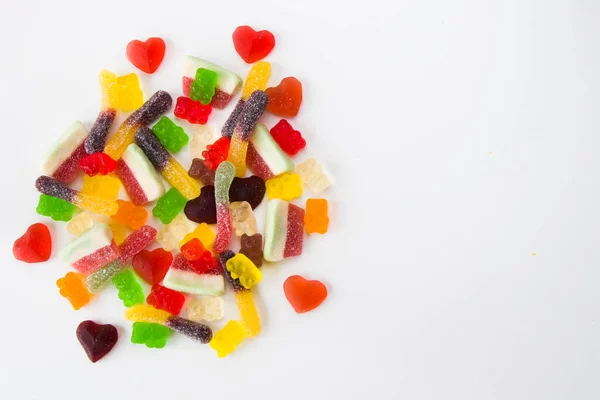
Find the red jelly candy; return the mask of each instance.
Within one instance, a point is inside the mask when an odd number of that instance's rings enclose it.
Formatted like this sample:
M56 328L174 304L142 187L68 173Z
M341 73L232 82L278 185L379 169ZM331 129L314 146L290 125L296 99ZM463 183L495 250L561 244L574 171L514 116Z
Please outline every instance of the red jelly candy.
M13 254L16 259L28 263L37 263L47 261L50 257L52 245L50 232L47 226L41 223L37 223L30 226L27 230L24 235L19 238L14 242L13 249Z
M201 153L204 158L204 165L215 172L220 163L226 160L228 156L230 143L230 139L226 137L222 137L213 143L214 144L207 145L206 149Z
M80 167L87 175L92 176L99 174L101 175L105 175L114 171L117 166L117 162L112 159L112 158L105 153L99 152L83 157L79 163Z
M127 46L126 52L128 60L138 69L146 73L151 74L155 72L160 65L164 57L166 45L163 39L157 37L153 37L143 42L136 40L131 41Z
M87 320L80 323L76 331L77 338L84 349L90 361L94 363L106 355L114 346L118 339L118 331L113 325L107 324L106 325L98 324L90 320Z
M164 310L174 315L178 315L185 301L185 296L178 292L158 284L154 284L151 289L151 293L146 297L146 302L158 309Z
M283 285L285 295L288 301L297 313L304 313L312 310L319 306L324 301L327 296L327 289L324 284L316 280L307 280L298 275L294 275L287 278Z
M181 96L177 98L177 100L174 115L178 118L186 120L193 124L206 124L208 118L212 111L212 107L210 104L204 105L200 101L195 101L187 97Z
M172 264L173 257L172 253L160 248L153 250L154 251L143 250L134 256L132 260L132 266L135 271L143 280L152 285L161 282Z
M267 56L271 52L275 45L275 40L274 36L271 32L264 30L257 32L249 26L239 26L233 33L232 37L236 51L244 61L250 64L260 60Z
M194 261L200 259L206 250L203 245L201 241L197 238L192 238L194 239L190 240L183 245L180 250L186 259L190 261Z
M285 77L278 86L267 88L266 91L270 99L267 110L273 114L285 117L292 117L297 115L302 101L302 85L300 81L294 77Z
M287 120L281 119L270 131L271 135L278 144L281 149L290 155L295 155L306 146L306 142L299 131L295 130Z

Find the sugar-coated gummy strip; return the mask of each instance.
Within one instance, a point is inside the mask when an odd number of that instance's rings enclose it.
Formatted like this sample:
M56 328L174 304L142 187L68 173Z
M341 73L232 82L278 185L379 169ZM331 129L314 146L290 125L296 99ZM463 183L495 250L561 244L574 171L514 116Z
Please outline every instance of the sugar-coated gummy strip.
M255 304L252 291L249 288L235 292L234 294L243 324L250 336L257 336L260 332L260 319Z
M224 275L233 288L234 292L245 290L247 290L240 282L238 278L232 278L232 277L229 271L226 267L227 261L235 256L234 252L230 250L225 250L219 254L219 261L221 265Z
M238 122L240 116L245 106L245 99L240 99L236 105L234 109L226 121L222 128L221 132L222 136L230 138L232 137L234 130Z
M79 271L85 274L90 274L96 271L103 266L117 259L119 255L118 249L112 237L112 233L106 224L101 223L96 225L78 237L74 239L61 250L59 257L62 261L71 265Z
M254 133L251 135L246 158L246 163L249 169L256 175L265 180L289 171L294 170L294 163L280 148L271 135L268 130L263 124L260 123L255 126Z
M110 128L112 125L116 116L116 109L112 108L107 108L101 110L93 126L84 142L85 152L90 155L99 152L103 152L106 141Z
M67 129L46 155L41 167L42 171L45 175L53 176L58 180L65 183L69 183L74 179L76 174L79 169L79 160L86 155L83 144L88 134L83 124L79 121L75 121Z
M213 246L213 251L219 253L225 250L231 241L233 233L233 228L229 206L229 190L235 174L235 168L232 163L224 160L217 168L215 176L215 196L217 220L217 234Z
M135 205L142 205L148 202L153 201L161 197L165 191L162 181L156 172L152 164L148 159L140 147L133 142L127 148L118 162L114 173L119 177L126 191Z
M213 296L219 296L224 294L224 279L222 275L218 274L198 274L192 271L175 268L171 266L164 278L163 283L164 286L173 290L191 294Z
M205 60L191 56L185 56L184 63L183 79L182 82L184 95L189 98L190 86L195 78L196 71L200 68L204 68L216 72L218 76L215 94L211 102L212 107L223 108L228 104L232 97L242 86L242 78L239 76L219 66Z
M278 261L288 257L300 255L302 251L303 239L304 217L304 209L279 199L273 199L268 202L266 214L265 231L264 259L271 262Z

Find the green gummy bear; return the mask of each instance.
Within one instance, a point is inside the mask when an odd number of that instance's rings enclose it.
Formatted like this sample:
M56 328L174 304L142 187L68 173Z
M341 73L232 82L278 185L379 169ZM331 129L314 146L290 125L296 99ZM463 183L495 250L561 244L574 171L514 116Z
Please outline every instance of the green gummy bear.
M118 295L119 299L123 300L125 307L130 307L134 305L144 303L145 297L141 286L138 282L132 270L125 270L116 275L112 280L114 285L118 290Z
M183 128L174 123L170 118L163 116L152 128L153 133L154 133L166 149L174 153L179 151L188 143L189 139Z
M167 327L156 323L138 322L134 322L132 331L131 342L137 344L144 344L149 348L162 348L166 345L167 339L171 332L171 330Z
M198 68L196 72L195 78L190 87L190 96L191 100L200 101L204 106L210 103L214 95L218 77L217 72L202 68Z
M160 197L152 211L153 215L159 219L164 224L169 224L184 208L187 202L186 198L182 194L174 188L172 188L164 194L161 198Z
M56 197L41 194L39 200L36 210L37 213L43 216L47 216L56 221L62 221L66 222L72 219L74 213L77 208L75 205Z

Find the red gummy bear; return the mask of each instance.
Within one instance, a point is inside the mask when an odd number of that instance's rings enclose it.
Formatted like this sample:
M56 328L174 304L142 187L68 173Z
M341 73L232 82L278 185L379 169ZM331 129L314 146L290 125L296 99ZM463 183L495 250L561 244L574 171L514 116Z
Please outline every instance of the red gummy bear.
M307 280L298 275L294 275L287 278L283 285L285 295L287 299L297 313L304 313L312 310L319 306L324 301L327 296L327 289L324 284L316 280Z
M143 42L136 40L131 41L127 46L126 52L128 60L137 68L146 73L151 74L157 70L161 63L164 57L166 45L163 39L156 37L152 37Z
M105 175L114 171L117 166L117 162L112 159L111 157L104 153L100 152L83 157L79 163L81 168L88 176L93 176L98 174Z
M249 64L253 63L262 59L268 55L271 52L275 45L275 40L274 36L271 32L264 30L257 32L249 26L239 26L234 32L232 36L236 52Z
M35 223L28 228L24 235L19 238L14 242L13 249L13 254L16 259L28 263L37 263L47 261L50 257L52 245L50 232L47 226L41 223Z
M152 251L143 250L134 256L132 260L132 266L135 271L143 280L152 285L161 282L172 264L173 258L173 254L161 248L157 248Z
M306 142L299 131L295 130L287 120L281 119L270 131L271 135L283 151L290 155L295 155L306 146Z
M221 137L211 145L207 145L206 149L201 153L204 158L204 165L215 172L220 163L226 160L228 156L230 143L230 139L226 137Z
M212 111L212 107L210 104L204 105L200 101L195 101L187 97L181 96L177 98L177 100L174 115L178 118L186 120L193 124L206 124L208 118Z
M180 249L181 252L187 260L191 261L195 261L201 258L206 250L203 245L201 241L197 238L193 238L184 244Z
M185 301L185 296L178 292L158 284L154 284L151 289L151 293L146 297L146 302L158 309L164 310L174 315L178 315Z

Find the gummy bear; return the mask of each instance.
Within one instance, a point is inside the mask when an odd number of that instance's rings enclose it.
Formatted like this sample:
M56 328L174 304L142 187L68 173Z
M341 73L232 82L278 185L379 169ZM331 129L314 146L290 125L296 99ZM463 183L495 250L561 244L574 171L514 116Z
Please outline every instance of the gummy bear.
M265 90L269 78L271 74L271 64L265 61L261 61L254 64L249 71L245 81L243 89L242 96L245 100L253 92L256 90Z
M290 155L295 155L306 146L306 142L299 131L295 130L287 120L281 119L270 131L271 135L283 151Z
M224 357L234 351L235 349L248 335L243 325L238 321L234 320L230 320L223 328L215 333L213 338L210 342L210 347L217 351L217 355L220 357Z
M47 216L56 221L62 221L66 222L71 219L76 208L74 205L62 199L55 197L41 194L39 200L36 210L37 213L43 216Z
M246 233L241 236L241 248L239 252L240 253L246 256L258 267L262 266L263 258L263 238L261 234L257 233L249 237Z
M152 37L143 42L138 40L134 40L128 43L126 50L126 54L128 59L135 67L144 72L150 74L154 73L160 65L164 57L166 45L163 39L158 37Z
M244 201L242 202L233 202L229 205L231 213L231 217L234 229L237 236L241 236L242 234L253 235L256 233L257 229L256 220L252 210L251 206L248 202Z
M47 226L41 223L32 224L23 235L14 242L13 249L13 255L17 260L29 263L37 263L47 261L50 257L52 246L52 242L50 232Z
M226 262L226 267L233 279L238 279L243 286L248 289L259 283L262 279L262 273L249 258L242 254L238 253Z
M85 211L78 214L73 218L69 221L66 227L69 232L74 235L78 236L90 229L98 223L103 222L105 218Z
M188 143L189 139L183 128L177 125L169 118L163 115L160 120L152 127L152 131L166 149L173 153L177 153Z
M113 238L116 244L119 245L124 241L127 235L126 228L124 225L112 222L113 223L108 223L108 225L113 235Z
M318 194L331 185L331 183L328 177L323 171L322 167L318 164L314 158L309 158L296 166L295 171L300 177L304 185L306 185L313 193Z
M173 258L173 254L161 248L157 248L151 251L143 250L134 256L132 260L132 266L135 271L143 280L152 285L161 282L172 264Z
M216 208L215 191L214 186L211 185L202 187L200 196L195 199L188 201L184 209L184 213L189 220L199 223L215 224L217 222L216 213Z
M164 194L161 198L160 197L152 211L153 215L159 219L164 224L169 224L184 208L187 202L187 200L174 188L172 188Z
M113 279L113 283L118 290L118 296L123 302L126 308L134 305L143 303L145 298L141 287L136 278L134 273L130 270L125 270L116 275Z
M117 213L111 216L112 220L120 224L128 226L134 230L138 229L145 224L148 217L148 213L146 209L140 206L135 206L132 202L121 200L116 200L119 207Z
M207 167L215 172L220 163L226 160L228 156L230 144L230 139L226 137L221 137L212 144L206 145L206 150L202 152L202 157L204 158L204 162Z
M222 297L214 296L207 296L197 299L190 299L187 303L187 315L190 320L197 321L203 320L208 322L217 320L221 320L224 316L224 303Z
M87 320L80 323L76 330L76 335L86 354L93 364L102 358L111 351L118 339L118 331L112 324L98 324L90 320Z
M283 285L285 295L287 299L297 313L304 313L312 310L319 306L324 301L327 296L327 289L323 283L317 280L307 280L299 275L295 275L287 278Z
M87 289L84 283L85 276L78 273L68 272L64 277L57 280L56 284L59 289L61 296L65 297L72 305L73 309L78 310L89 302L92 297L92 295Z
M278 177L273 178L266 181L266 189L269 200L277 198L289 201L302 195L302 183L299 175L295 173L285 173Z
M229 194L231 202L245 201L249 203L253 210L260 205L264 197L266 190L265 181L259 177L254 175L246 178L241 178L235 177L230 187Z
M207 145L211 144L213 141L214 131L214 127L210 126L202 126L194 125L193 131L192 138L190 142L190 152L192 159L198 158L198 159L202 157L202 152L206 150Z
M275 45L275 39L273 34L267 30L258 31L258 32L249 26L238 26L232 36L234 44L235 50L246 63L251 64L266 57L271 52Z
M178 315L185 301L185 296L178 292L170 289L158 284L153 284L150 294L146 297L146 302L158 309L164 310L174 315Z
M167 339L171 331L168 327L156 323L138 322L134 322L132 330L131 342L137 344L145 344L149 348L162 348L166 345Z
M217 72L203 68L198 68L196 72L195 79L190 87L190 97L192 100L199 101L204 105L208 105L215 94L215 89L218 78Z
M109 156L102 152L98 152L82 158L79 162L80 168L89 176L93 176L98 174L105 175L115 170L118 164Z
M328 213L328 203L326 199L319 199L309 198L306 202L306 207L304 221L304 225L306 233L318 233L323 234L327 232L329 222Z
M180 248L179 243L183 237L193 229L193 226L185 216L178 214L169 224L165 225L160 229L156 239L166 251L170 251Z
M177 98L174 114L177 118L185 120L192 124L206 124L212 111L212 107L209 103L205 105L198 101L193 100L187 97L182 96Z
M265 92L269 95L270 101L267 110L272 113L284 117L292 117L297 115L302 102L302 85L300 81L294 77L285 77L278 86L267 88Z
M216 236L215 232L205 223L201 223L195 228L193 232L188 233L179 243L179 247L181 247L186 243L194 238L196 238L200 240L202 244L207 250L211 250Z
M91 177L85 174L83 182L83 187L81 192L88 195L102 198L108 200L114 200L117 198L121 184L118 178L111 175L102 176L98 175Z
M139 81L137 75L133 73L118 77L113 73L107 70L103 70L100 74L100 82L102 90L103 102L103 108L116 108L125 111L130 111L138 109L143 103L143 95L139 85Z
M207 252L202 243L198 238L193 238L182 245L180 251L188 261L194 261L198 260L203 257L204 253ZM212 255L208 252L211 257L212 259Z
M215 172L210 169L204 164L204 160L198 158L194 158L190 167L188 174L192 177L201 181L205 185L209 185L214 186L214 182Z

